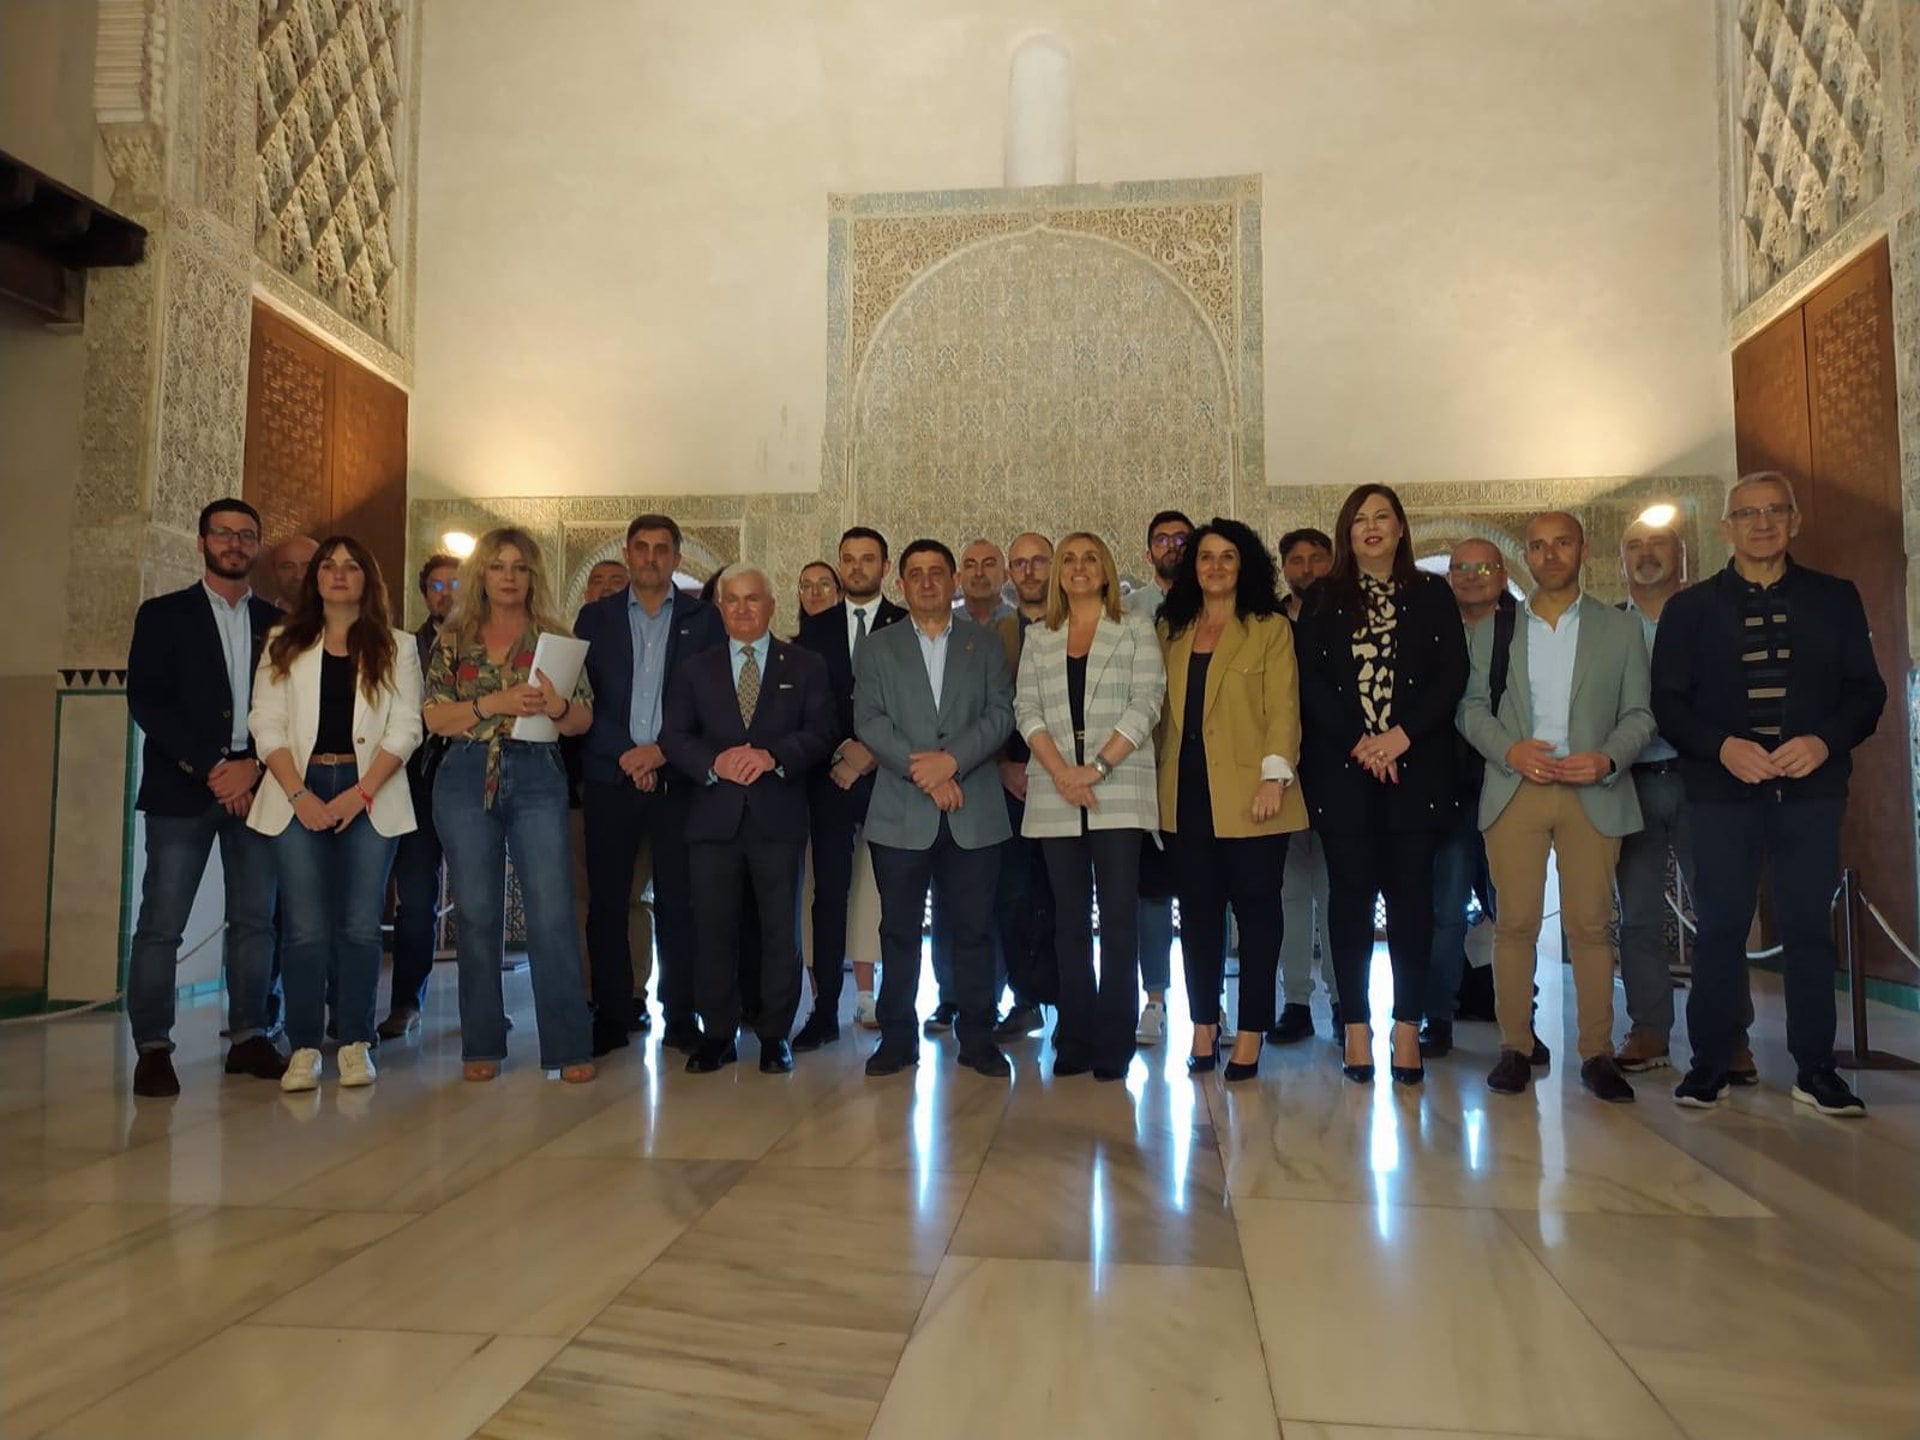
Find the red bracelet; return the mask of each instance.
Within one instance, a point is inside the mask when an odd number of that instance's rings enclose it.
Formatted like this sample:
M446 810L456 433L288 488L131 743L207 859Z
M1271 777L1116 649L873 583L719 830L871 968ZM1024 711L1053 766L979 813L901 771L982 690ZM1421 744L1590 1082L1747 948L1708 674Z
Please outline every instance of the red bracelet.
M362 786L356 784L355 788L363 802L364 809L370 810L373 804L373 796Z

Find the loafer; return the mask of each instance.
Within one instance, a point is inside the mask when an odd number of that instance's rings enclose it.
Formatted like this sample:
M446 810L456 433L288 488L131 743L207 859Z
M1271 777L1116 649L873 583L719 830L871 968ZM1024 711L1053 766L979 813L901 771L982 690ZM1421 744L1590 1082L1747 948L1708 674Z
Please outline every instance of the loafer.
M725 1066L736 1062L738 1057L735 1042L714 1043L709 1041L701 1044L688 1058L685 1068L690 1073L716 1073Z
M1579 1069L1582 1086L1600 1100L1610 1103L1632 1103L1635 1099L1635 1093L1611 1055L1598 1055L1585 1060Z
M894 1075L917 1066L918 1049L891 1049L883 1042L874 1051L865 1063L864 1072L868 1077L878 1078Z
M1528 1056L1516 1051L1503 1050L1487 1078L1487 1087L1497 1093L1516 1095L1524 1094L1531 1082L1532 1066Z
M762 1073L775 1074L791 1073L794 1068L793 1050L786 1039L761 1039L759 1069Z
M1533 1038L1533 1044L1531 1052L1528 1058L1530 1064L1535 1067L1546 1067L1550 1065L1552 1060L1552 1054L1545 1042L1540 1039L1536 1033Z
M1290 1003L1284 1005L1277 1023L1267 1031L1266 1038L1269 1042L1277 1044L1292 1044L1312 1038L1315 1032L1310 1008L1306 1005Z
M140 1053L137 1059L132 1082L132 1094L146 1098L171 1098L179 1095L181 1089L169 1052L162 1050L148 1050Z
M245 1075L268 1080L279 1080L287 1071L288 1059L272 1041L263 1036L255 1036L230 1047L224 1063L224 1073L231 1075Z
M841 1030L834 1018L816 1009L792 1039L791 1048L794 1053L807 1053L838 1042Z
M704 1038L696 1022L689 1020L667 1021L662 1040L663 1047L690 1053L698 1049Z
M959 1064L989 1078L1003 1078L1012 1074L1012 1067L1006 1056L997 1047L991 1045L969 1052L962 1052L958 1057Z

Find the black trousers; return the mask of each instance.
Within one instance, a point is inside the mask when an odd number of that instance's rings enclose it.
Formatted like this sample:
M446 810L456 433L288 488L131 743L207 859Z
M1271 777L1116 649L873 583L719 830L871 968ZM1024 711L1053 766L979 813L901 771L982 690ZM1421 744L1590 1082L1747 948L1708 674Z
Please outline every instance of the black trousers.
M691 1024L695 1015L696 934L685 827L687 795L662 774L666 788L644 793L625 780L615 783L586 781L582 797L588 897L586 931L593 1010L602 1024L631 1028L635 996L628 927L634 869L641 844L648 844L652 856L659 999L668 1025Z
M805 844L768 837L747 812L732 840L698 841L688 847L698 946L695 990L704 1033L710 1038L727 1039L738 1030L742 1017L742 921L749 912L757 922L759 945L757 968L758 1013L753 1025L762 1039L785 1039L793 1024L800 992L800 963L795 938ZM742 905L750 894L751 912Z
M1285 928L1281 892L1288 836L1217 838L1209 821L1198 827L1184 813L1173 853L1180 918L1181 944L1190 1011L1194 1025L1218 1025L1223 982L1229 905L1239 927L1238 1029L1263 1032L1274 1025L1279 955ZM1108 912L1102 904L1103 927Z
M994 988L993 912L1000 861L999 845L966 850L957 844L944 814L933 844L926 849L910 849L873 843L869 846L881 907L882 980L876 1004L884 1045L896 1053L913 1051L918 1033L917 996L921 972L922 928L930 885L937 881L956 902L951 908L954 935L953 1002L960 1010L954 1028L963 1054L990 1048L997 1012Z
M1690 803L1698 931L1686 1012L1695 1068L1724 1076L1751 1016L1745 942L1757 901L1763 862L1769 874L1774 914L1782 947L1788 1047L1802 1076L1834 1065L1836 949L1830 931L1830 905L1841 874L1839 841L1845 798L1779 800L1776 787L1765 787L1750 801Z
M1123 1070L1133 1057L1139 1014L1137 943L1139 858L1145 832L1135 829L1089 830L1078 836L1046 838L1041 841L1055 902L1055 938L1059 964L1059 1011L1054 1036L1056 1057L1069 1063ZM1100 962L1096 980L1091 906L1097 893L1100 918Z
M814 891L810 917L816 1012L837 1018L843 990L849 903L856 836L864 818L872 786L870 776L844 792L821 772L809 784L809 805Z
M1393 1020L1419 1026L1426 1006L1428 969L1433 946L1435 857L1445 832L1437 829L1397 830L1387 828L1376 811L1367 827L1359 832L1320 833L1326 856L1329 883L1328 934L1344 1025L1372 1022L1368 984L1375 933L1374 906L1376 894L1385 898L1388 942L1394 985Z
M410 766L406 772L416 819L416 829L399 837L392 868L396 897L393 928L389 1010L402 1006L422 1010L434 961L443 851L432 817L432 786L419 780Z
M1060 980L1057 954L1055 908L1048 866L1040 842L1020 835L1026 805L1008 793L1005 797L1013 834L1001 848L1001 863L996 902L996 926L1006 981L1016 1005L1059 1004Z

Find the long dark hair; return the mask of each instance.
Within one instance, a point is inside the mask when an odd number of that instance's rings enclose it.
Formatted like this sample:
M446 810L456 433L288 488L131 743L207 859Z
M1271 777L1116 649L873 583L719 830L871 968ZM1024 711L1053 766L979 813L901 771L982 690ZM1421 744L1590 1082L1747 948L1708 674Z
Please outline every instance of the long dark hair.
M360 689L371 703L381 688L392 684L396 647L390 622L388 594L376 559L357 539L340 533L322 540L304 577L287 620L274 632L267 649L274 675L285 678L294 660L320 642L325 630L324 604L318 587L321 564L342 548L363 570L364 584L359 616L347 632L347 652L355 667Z
M1215 534L1235 547L1240 560L1235 599L1236 616L1242 620L1282 613L1282 602L1278 594L1279 572L1274 557L1256 531L1241 522L1217 516L1188 535L1178 570L1169 588L1159 616L1166 636L1171 640L1197 621L1205 605L1197 574L1197 559L1202 540Z
M1404 507L1396 492L1386 484L1370 483L1355 488L1341 506L1333 533L1334 546L1332 568L1320 582L1321 604L1335 607L1351 618L1356 632L1364 626L1366 609L1361 593L1361 573L1352 542L1352 528L1361 506L1375 496L1385 498L1403 530L1393 557L1391 575L1395 590L1404 591L1418 581L1409 524Z

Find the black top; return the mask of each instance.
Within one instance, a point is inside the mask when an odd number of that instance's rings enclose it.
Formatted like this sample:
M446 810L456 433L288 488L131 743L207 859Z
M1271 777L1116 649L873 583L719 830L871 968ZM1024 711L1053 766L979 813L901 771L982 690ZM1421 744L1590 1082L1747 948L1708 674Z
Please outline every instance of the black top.
M1085 696L1088 657L1068 655L1067 660L1067 680L1071 719L1075 738L1076 763L1085 764L1088 752L1085 733Z
M1182 738L1183 746L1203 746L1202 729L1204 724L1206 683L1213 652L1195 652L1189 659L1187 687L1184 703Z
M350 655L339 656L323 651L321 669L321 684L318 722L313 754L354 754L352 723L354 706L355 666Z

